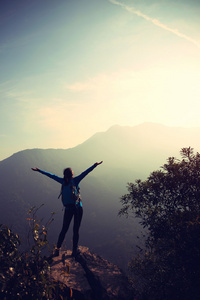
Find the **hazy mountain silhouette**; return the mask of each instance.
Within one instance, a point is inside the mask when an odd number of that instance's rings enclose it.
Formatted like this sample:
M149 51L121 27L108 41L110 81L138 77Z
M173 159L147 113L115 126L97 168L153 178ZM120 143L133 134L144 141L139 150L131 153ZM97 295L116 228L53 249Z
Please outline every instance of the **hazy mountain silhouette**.
M61 227L63 214L61 201L57 199L60 191L60 185L52 180L31 170L35 166L52 173L62 176L63 169L68 166L72 167L76 176L97 161L103 160L104 163L87 176L80 184L84 210L84 216L81 229L80 244L88 247L108 259L122 267L126 264L133 246L136 242L136 237L139 229L138 220L121 218L117 216L120 205L119 199L126 191L126 184L138 178L145 179L149 174L164 164L169 156L178 156L181 148L190 146L199 152L200 144L200 128L177 128L149 123L145 123L134 127L114 126L107 131L96 134L82 144L70 149L49 149L45 150L39 149L26 150L19 152L0 162L0 200L1 204L0 217L0 222L12 226L13 230L23 235L27 232L26 213L31 206L39 206L44 203L38 216L47 219L52 211L56 212L55 219L49 231L49 238L51 242L56 242ZM71 247L71 232L67 237L67 248Z

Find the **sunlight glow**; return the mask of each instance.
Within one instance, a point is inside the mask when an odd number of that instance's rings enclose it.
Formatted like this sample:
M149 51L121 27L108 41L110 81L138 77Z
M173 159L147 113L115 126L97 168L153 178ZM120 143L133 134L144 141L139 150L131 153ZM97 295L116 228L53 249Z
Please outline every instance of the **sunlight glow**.
M0 160L17 151L28 148L70 148L82 143L97 132L106 131L115 124L133 126L146 122L160 123L169 126L200 127L200 40L199 5L198 1L167 1L146 0L134 1L130 0L84 1L77 0L69 1L50 1L48 6L41 0L29 1L13 1L12 12L6 0L1 7L0 62L3 72L0 73L0 141L1 147Z

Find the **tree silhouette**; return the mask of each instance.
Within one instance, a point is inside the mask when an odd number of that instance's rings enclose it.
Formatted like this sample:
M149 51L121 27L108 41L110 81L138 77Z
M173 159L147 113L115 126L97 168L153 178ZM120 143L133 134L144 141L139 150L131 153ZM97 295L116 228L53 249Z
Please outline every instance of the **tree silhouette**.
M122 207L118 215L128 215L132 213L139 218L142 225L148 232L146 237L145 246L137 257L133 258L129 265L131 273L131 282L138 295L143 299L163 300L176 299L199 299L200 291L200 153L194 154L193 149L191 147L181 149L181 161L173 157L168 158L167 162L160 170L152 172L146 181L137 180L133 183L128 183L128 193L121 198Z

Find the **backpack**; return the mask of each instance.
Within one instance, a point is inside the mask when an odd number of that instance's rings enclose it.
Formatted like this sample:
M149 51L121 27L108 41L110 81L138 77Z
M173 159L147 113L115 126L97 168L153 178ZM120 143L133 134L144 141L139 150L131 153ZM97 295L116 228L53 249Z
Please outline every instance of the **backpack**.
M74 183L73 179L66 185L63 183L61 187L61 191L59 196L58 197L59 199L61 195L62 196L61 199L64 206L68 205L69 204L74 204L76 205L80 203L80 188L77 189Z

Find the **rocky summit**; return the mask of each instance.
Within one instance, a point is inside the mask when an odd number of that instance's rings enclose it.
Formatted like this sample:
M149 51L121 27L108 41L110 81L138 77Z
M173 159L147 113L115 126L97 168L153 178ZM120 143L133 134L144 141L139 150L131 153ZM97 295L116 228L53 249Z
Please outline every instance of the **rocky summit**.
M76 299L85 300L131 300L134 298L127 278L123 272L121 271L119 267L113 264L94 253L92 253L88 248L80 246L79 249L80 253L78 254L76 258L71 257L71 251L60 251L60 255L58 257L54 257L51 266L51 274L52 278L65 284L69 288Z

